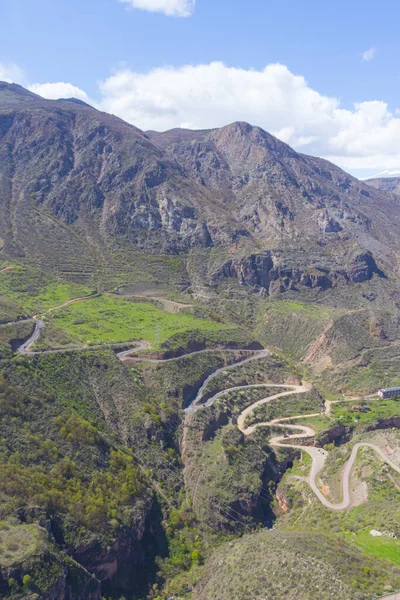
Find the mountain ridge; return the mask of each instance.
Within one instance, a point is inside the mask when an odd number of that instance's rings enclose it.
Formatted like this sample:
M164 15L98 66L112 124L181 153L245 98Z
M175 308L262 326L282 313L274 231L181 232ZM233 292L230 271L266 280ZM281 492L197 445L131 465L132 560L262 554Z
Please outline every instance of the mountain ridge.
M176 129L164 133L144 132L114 116L100 112L84 103L67 100L45 100L19 86L3 83L0 87L0 198L2 254L6 257L47 256L40 244L40 238L53 240L51 261L61 262L59 236L79 237L81 256L132 252L185 256L201 250L206 252L204 269L186 273L191 280L200 278L205 286L217 286L221 278L237 279L241 285L260 288L269 293L281 293L301 287L324 289L354 280L351 273L363 257L365 277L357 280L364 281L379 273L398 275L400 202L393 196L371 188L325 160L300 154L261 128L240 121L218 129L193 131ZM269 273L263 278L253 267L267 256L260 269ZM240 275L242 270L251 271L248 277ZM49 217L54 218L49 236Z
M371 179L366 180L366 183L374 188L382 191L389 192L396 194L400 194L400 177L396 176L378 177Z

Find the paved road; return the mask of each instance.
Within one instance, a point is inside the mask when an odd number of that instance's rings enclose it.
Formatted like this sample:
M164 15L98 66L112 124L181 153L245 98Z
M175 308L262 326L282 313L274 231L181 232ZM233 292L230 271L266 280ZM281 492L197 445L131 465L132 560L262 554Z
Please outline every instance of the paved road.
M242 431L246 431L245 425L245 421L248 415L252 412L258 407L279 398L295 394L300 394L308 392L312 389L312 386L306 382L301 385L289 385L277 384L270 386L272 387L285 388L289 391L276 394L263 399L257 401L245 409L240 415L238 419L238 426ZM250 433L258 426L253 426L249 432Z
M151 359L146 357L136 356L130 356L139 352L137 347L134 347L124 352L117 355L122 361L145 362L157 364L180 361L184 358L200 354L227 351L235 351L243 353L249 353L253 354L261 351L259 351L244 349L222 347L218 348L210 348L186 353L176 357L165 359ZM150 345L146 342L138 342L148 345L144 349L149 349ZM242 363L235 363L231 366L237 366ZM223 371L229 367L223 367Z
M207 377L190 406L186 410L186 412L194 412L205 406L210 406L217 398L233 389L242 389L247 388L250 386L237 387L223 390L210 399L202 406L201 401L205 390L210 381L222 373L230 369L236 368L243 365L251 362L255 360L259 360L266 357L270 354L268 350L261 350L259 351L251 351L253 356L232 364L220 368L215 371L209 376ZM251 387L267 387L267 384L252 385Z
M137 343L136 347L125 350L119 353L117 353L117 357L121 360L123 360L128 357L134 353L145 350L149 349L150 346L148 342L142 341Z
M307 415L299 415L282 419L275 419L269 422L259 423L246 428L245 423L247 417L257 406L270 402L275 399L294 394L305 393L311 389L308 383L304 383L303 386L293 386L294 390L274 395L254 403L243 411L238 419L238 427L246 436L251 435L257 428L265 426L286 428L294 431L293 435L287 436L279 436L271 438L269 442L272 447L290 448L299 449L308 453L312 459L311 470L307 480L311 488L323 505L332 510L339 511L351 508L351 492L350 487L351 475L358 452L362 447L371 448L383 461L400 474L400 467L393 462L378 446L368 443L358 443L353 447L351 455L341 475L342 501L336 504L329 502L321 492L316 482L318 476L324 467L328 454L324 449L296 444L290 444L290 439L297 439L314 437L316 432L312 427L287 423L287 421L297 419L305 419L317 416L319 413ZM330 410L329 404L325 410Z
M340 503L334 504L328 501L321 492L316 483L319 473L323 470L328 454L324 449L287 443L292 439L314 437L315 431L310 427L290 424L286 421L298 418L309 418L318 415L299 415L284 419L278 419L265 423L258 423L246 428L245 423L247 416L258 407L279 398L297 394L305 393L311 390L311 386L306 381L301 385L269 384L257 384L228 388L219 392L202 404L201 403L205 390L210 381L221 373L248 363L255 360L259 360L269 355L268 350L250 351L254 355L250 357L230 365L219 368L207 378L201 387L190 407L186 408L186 412L194 412L206 406L210 406L220 397L230 391L266 387L274 387L288 390L257 401L242 411L238 419L238 427L246 435L251 435L255 429L264 426L280 427L294 431L294 435L286 436L280 436L270 439L270 445L276 447L300 449L308 453L312 459L311 471L307 479L310 486L317 497L325 506L333 510L344 510L351 506L350 482L351 474L358 451L362 447L368 447L374 450L382 460L393 468L396 472L400 473L400 469L377 445L366 443L359 443L354 446L350 457L342 474L342 482L343 498ZM35 328L32 336L17 349L18 353L30 356L41 354L52 354L87 350L87 348L72 348L32 352L30 348L40 336L41 331L44 327L44 321L34 316ZM127 360L131 354L149 349L149 344L143 341L133 348L121 352L116 355L122 360ZM182 357L162 360L135 357L136 360L158 363L178 360ZM86 297L72 300L51 310L55 310L76 302L91 298ZM332 401L326 403L326 414L330 413ZM190 353L193 354L214 351L210 349ZM245 350L235 349L242 352Z
M41 331L44 327L44 323L41 319L34 318L35 323L35 327L34 331L29 339L20 346L17 350L18 353L23 354L29 354L29 349L35 342L39 337Z

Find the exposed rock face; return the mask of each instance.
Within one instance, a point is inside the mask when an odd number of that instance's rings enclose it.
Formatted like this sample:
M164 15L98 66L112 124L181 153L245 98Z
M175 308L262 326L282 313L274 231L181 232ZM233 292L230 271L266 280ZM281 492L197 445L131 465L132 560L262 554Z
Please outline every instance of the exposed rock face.
M400 194L400 177L385 177L383 178L377 178L371 179L366 181L367 184L377 189L382 191L389 192L397 194Z
M180 167L138 129L114 117L99 112L84 104L67 101L46 101L15 86L0 83L0 174L3 184L0 188L0 206L5 210L11 201L24 204L28 200L47 210L67 225L87 231L88 227L95 227L103 240L120 236L135 244L162 247L171 252L187 249L194 245L211 246L213 242L205 222L200 217L198 207L207 201L207 193L195 183L182 176ZM1 100L5 89L9 94L10 102L5 105ZM153 238L145 239L149 231L155 232Z
M252 255L243 259L233 259L224 264L218 271L213 274L213 283L217 283L226 278L237 278L241 286L251 286L263 288L269 293L281 292L301 286L326 290L341 283L360 283L371 279L375 273L379 277L385 276L378 268L371 253L367 252L356 256L347 268L342 269L333 265L331 269L318 267L318 263L313 267L303 268L288 266L281 255L268 251L261 254Z
M67 567L62 577L48 590L41 596L43 600L101 600L101 583L98 581L88 573L85 574L83 570L82 571L78 586L76 581L72 581L71 575Z
M98 540L88 546L74 550L73 557L89 571L94 574L99 581L104 582L112 580L119 573L128 567L138 566L144 563L144 553L140 542L144 534L145 528L145 518L138 528L133 531L126 530L120 533L110 548L104 548Z
M284 488L278 485L276 492L276 499L278 503L279 509L282 513L287 513L290 509L291 507L291 503L289 498Z
M41 566L47 565L49 572L49 577L50 585L45 590L41 590L40 600L101 600L101 584L98 580L82 567L78 564L69 564L69 566L61 566L59 558L50 554L42 556L38 556L27 564L16 565L11 568L0 568L0 595L9 591L9 581L14 580L21 590L23 575L30 571L34 573L35 561L39 561ZM54 572L58 574L54 577Z
M379 420L377 423L371 425L366 428L367 431L373 431L383 429L390 429L394 428L396 429L400 429L400 415L395 415L395 416Z
M301 247L301 239L305 239L312 246L312 241L320 240L330 246L344 246L346 234L357 232L362 239L371 234L371 223L376 221L376 204L384 203L387 216L399 213L399 207L386 196L375 196L377 192L326 161L320 159L298 154L289 147L261 129L245 123L235 123L219 129L204 131L173 130L163 133L149 132L149 136L177 160L185 173L205 187L224 198L249 234L264 242L267 248L276 248L285 245ZM383 231L378 235L383 243Z
M331 443L338 445L348 442L351 438L354 427L350 426L344 426L340 425L333 428L324 432L317 436L317 440L314 445L321 447Z
M260 287L275 293L301 286L324 289L341 283L366 281L377 271L375 261L385 273L397 272L397 258L400 253L400 204L393 195L382 192L362 183L326 161L299 154L263 130L245 123L235 123L219 129L204 131L173 130L165 133L143 132L119 119L72 100L47 101L18 86L0 83L0 256L28 256L59 265L69 256L81 256L85 266L90 262L85 255L113 253L115 247L158 254L193 253L194 249L222 248L221 262L203 266L215 283L225 276L236 276L244 285ZM312 269L307 268L308 255L312 257ZM205 262L211 261L210 252L205 254Z

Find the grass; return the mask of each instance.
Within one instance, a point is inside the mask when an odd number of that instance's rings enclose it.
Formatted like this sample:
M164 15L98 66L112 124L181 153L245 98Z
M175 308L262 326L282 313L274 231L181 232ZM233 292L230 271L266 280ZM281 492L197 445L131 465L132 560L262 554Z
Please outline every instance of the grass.
M390 399L385 400L381 399L373 400L369 400L365 403L371 408L368 412L364 412L353 410L351 406L358 405L363 405L364 402L359 403L357 401L337 404L332 406L332 415L335 420L342 425L353 425L356 421L358 425L365 425L400 414L400 398Z
M332 420L327 417L323 416L318 416L316 417L310 417L302 419L297 419L292 421L293 424L300 425L307 425L312 427L318 433L330 428L333 425ZM287 421L287 423L291 423L291 421Z
M246 424L249 426L258 422L267 422L277 418L284 418L304 414L313 414L322 411L322 398L314 390L305 394L299 394L293 393L293 395L275 399L263 405L258 406L248 417ZM286 389L272 388L272 394L276 394L287 391Z
M382 537L375 537L370 534L370 529L366 529L353 534L349 534L346 536L348 540L368 554L376 557L379 559L386 559L400 566L400 540L396 539L392 539L386 536L382 535Z
M211 380L204 391L204 397L208 398L219 392L232 387L246 385L270 383L277 384L282 384L289 378L296 378L296 374L282 358L276 355L272 354L271 355L249 362L235 368L232 368L219 374ZM267 397L269 394L265 388L263 397ZM275 391L270 393L278 393L279 389ZM243 358L249 358L248 355Z
M385 561L400 567L400 518L398 498L399 493L394 481L398 482L398 476L385 466L372 450L366 449L358 453L355 469L353 473L357 487L362 483L367 483L368 493L361 505L345 511L336 512L326 509L316 498L308 485L293 478L285 477L281 485L286 496L290 498L290 511L276 523L278 529L308 530L312 529L315 533L330 531L375 560ZM339 475L351 451L351 443L335 449L330 448L330 457L322 477L335 495L332 500L337 501L341 494L339 484ZM398 447L398 431L388 430L384 432L370 432L361 436L353 441L368 441L394 448ZM372 529L382 533L382 537L374 537L369 534ZM295 460L296 475L300 475ZM288 474L294 473L291 469Z
M336 536L329 535L327 531L323 534L296 532L284 532L275 530L244 537L230 544L226 544L217 550L206 564L195 593L196 600L208 600L213 597L222 600L241 600L245 598L276 600L329 600L333 598L339 598L347 600L371 600L374 596L396 588L400 583L400 569L384 560L369 557L355 546Z
M14 269L0 273L0 294L16 303L19 307L23 314L28 315L39 314L64 303L72 299L88 295L92 292L88 287L77 284L67 283L48 282L41 273L18 266Z
M274 301L267 304L266 308L274 311L283 315L293 313L298 313L306 315L309 317L318 319L323 318L329 318L333 313L334 315L336 311L325 306L319 306L311 304L305 304L293 301Z
M301 458L295 458L293 462L293 466L286 472L285 476L288 477L292 476L305 477L308 475L312 464L312 460L310 455L305 451L301 451Z
M40 528L35 524L22 524L12 519L9 519L0 521L0 564L6 567L21 562L34 555L43 554L46 549L46 531Z
M157 341L161 343L177 333L194 330L226 331L230 327L214 322L196 318L187 314L177 315L168 313L151 304L124 299L118 299L105 296L75 303L53 315L53 322L66 331L73 337L80 339L84 344L113 343L142 339L153 343Z

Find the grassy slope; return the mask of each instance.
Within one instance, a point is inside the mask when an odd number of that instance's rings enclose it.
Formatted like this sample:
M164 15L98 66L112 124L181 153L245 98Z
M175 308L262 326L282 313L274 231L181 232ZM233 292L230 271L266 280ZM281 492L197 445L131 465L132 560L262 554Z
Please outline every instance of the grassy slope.
M76 337L86 344L106 342L122 342L132 340L146 340L154 343L157 335L157 326L159 330L159 341L162 342L177 333L196 329L216 331L226 330L227 326L210 321L198 319L190 315L177 315L163 311L152 304L104 296L83 302L78 302L58 312L52 317L57 326L67 331L71 336Z
M114 426L123 407L117 407L118 391L111 396L107 391L117 384L120 390L124 385L118 368L122 366L113 355L79 356L51 356L30 360L18 357L11 361L6 354L0 362L5 379L0 380L0 423L2 434L0 441L0 459L2 476L0 484L0 513L6 520L24 518L33 523L48 523L50 519L57 522L57 528L71 554L90 543L99 543L105 547L125 531L134 531L148 511L154 491L125 443L123 429ZM48 538L48 549L35 561L36 549L30 544L23 544L27 553L31 546L29 557L17 554L17 545L13 542L14 554L7 554L7 541L0 546L6 550L0 556L0 566L5 567L9 561L15 575L16 584L3 585L3 597L20 598L23 577L29 574L36 586L33 591L45 590L54 579L52 565L62 573L68 557L54 547L54 540ZM48 576L43 584L41 571L46 565ZM72 568L79 580L79 565ZM31 513L31 506L38 507Z
M284 532L273 531L245 537L232 544L218 549L206 566L194 595L195 600L242 600L246 598L276 600L331 600L333 591L336 598L342 598L348 600L370 600L374 593L384 592L385 585L396 588L400 586L400 569L376 558L370 559L357 549L337 538L321 535L293 532Z
M0 274L0 294L9 299L17 305L22 314L29 315L40 314L52 308L60 305L71 299L85 296L91 293L92 289L82 285L71 283L58 283L46 276L43 272L32 269L28 269L21 266L17 266L12 270L6 271Z

